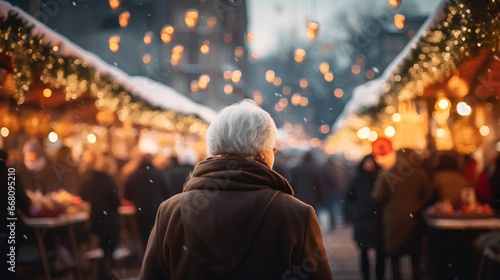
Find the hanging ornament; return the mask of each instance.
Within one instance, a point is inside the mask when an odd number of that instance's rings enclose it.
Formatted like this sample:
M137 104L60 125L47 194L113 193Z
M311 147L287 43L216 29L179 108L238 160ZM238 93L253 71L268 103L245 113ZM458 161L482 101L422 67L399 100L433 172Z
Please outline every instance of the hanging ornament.
M307 37L311 40L312 40L316 39L319 29L319 23L317 22L312 21L308 23L307 28Z

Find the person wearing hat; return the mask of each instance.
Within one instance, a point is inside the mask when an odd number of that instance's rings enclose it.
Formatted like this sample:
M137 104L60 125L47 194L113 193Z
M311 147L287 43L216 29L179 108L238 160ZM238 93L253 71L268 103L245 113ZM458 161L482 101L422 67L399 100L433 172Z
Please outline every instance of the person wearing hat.
M57 172L76 172L76 170L70 171L58 168L43 154L40 142L36 139L32 138L25 143L23 147L23 163L20 168L19 173L23 179L26 189L34 190L39 190L44 194L60 190L58 189L65 188L63 183L62 176L58 176Z

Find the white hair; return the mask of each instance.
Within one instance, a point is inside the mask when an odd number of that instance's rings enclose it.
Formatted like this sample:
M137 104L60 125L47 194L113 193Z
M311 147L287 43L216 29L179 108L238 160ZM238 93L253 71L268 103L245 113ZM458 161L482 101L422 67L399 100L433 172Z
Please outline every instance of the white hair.
M221 154L231 154L255 156L260 156L260 152L267 147L273 147L277 130L274 122L269 113L260 108L256 103L248 99L242 101L231 105L222 109L207 130L206 134L207 150L207 155L210 156Z

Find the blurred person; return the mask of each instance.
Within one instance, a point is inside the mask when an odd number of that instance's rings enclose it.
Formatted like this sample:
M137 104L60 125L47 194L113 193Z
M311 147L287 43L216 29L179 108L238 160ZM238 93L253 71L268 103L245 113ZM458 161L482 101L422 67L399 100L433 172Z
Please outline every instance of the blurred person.
M284 177L285 179L290 180L290 173L286 163L287 159L286 155L282 152L278 151L277 152L275 156L275 162L273 168L274 172L275 171Z
M184 191L161 204L148 244L139 279L300 279L331 279L332 277L317 218L312 207L293 197L293 191L286 179L271 169L274 161L276 127L270 115L251 100L245 100L222 109L209 127L206 134L208 158L197 164L190 179L185 186Z
M56 191L62 188L65 189L63 180L59 180L54 168L53 162L50 161L43 153L41 144L37 139L33 138L23 144L23 163L19 169L19 174L23 181L25 188L35 191L35 190L39 190L44 194Z
M301 163L300 163L291 170L291 183L294 187L296 197L300 200L314 207L316 214L320 207L323 199L324 190L324 186L321 167L317 164L311 151L307 151L303 156Z
M336 223L335 214L334 210L338 202L338 198L340 193L340 180L339 167L336 163L333 158L329 157L325 162L322 167L323 171L324 185L324 194L323 198L322 203L323 208L325 208L329 216L330 222L330 229L333 230Z
M100 248L103 250L104 256L100 261L99 272L99 279L112 279L111 271L113 266L113 253L117 246L119 239L119 229L120 231L118 207L120 206L120 200L118 196L118 192L117 185L108 172L112 171L110 167L104 164L104 161L94 161L95 164L87 164L82 174L83 179L79 187L79 194L83 200L89 202L91 206L90 222L91 230L99 239Z
M131 174L137 169L141 162L142 154L138 146L134 146L131 150L130 152L128 161L123 165L119 171L118 179L119 193L120 198L123 198L124 194L124 187L125 183L130 175Z
M373 248L376 253L376 265L375 263L376 279L380 280L384 279L385 267L385 254L383 246L382 219L382 211L381 206L374 201L371 195L374 188L374 184L378 174L381 169L376 162L373 155L366 155L360 162L357 168L357 171L351 181L347 191L347 199L352 204L354 212L353 214L354 238L360 250L360 262L363 279L370 279L370 266L368 254L368 249Z
M399 268L399 259L406 254L410 254L412 265L413 279L421 279L420 261L423 226L424 226L422 215L424 208L432 198L433 190L429 182L428 173L422 166L425 160L423 155L411 149L402 149L397 152L396 162L391 168L381 173L377 178L372 196L375 201L381 204L385 251L391 258L392 275L394 280L402 279Z
M500 210L500 153L499 153L496 158L494 162L494 170L490 178L490 182L492 187L493 200L493 204L492 205L496 210Z
M170 173L172 180L173 185L171 190L173 196L174 195L182 192L185 184L194 168L194 166L198 161L198 156L194 150L190 149L184 147L183 149L177 149L177 155L171 159L173 164L171 168Z
M461 203L461 194L462 190L469 187L469 183L463 173L459 170L457 158L455 156L445 153L440 155L432 177L431 184L432 188L437 192L437 196L439 200L449 200L457 208Z
M155 222L155 219L158 208L161 203L168 198L167 184L163 175L152 163L152 156L149 154L143 154L141 157L140 163L136 170L129 175L124 186L124 198L134 203L137 208L136 217L139 230L139 234L144 246L147 244L148 238L151 230Z
M54 168L58 180L63 182L62 183L68 191L74 194L78 193L78 186L80 181L79 174L77 168L79 163L73 160L71 148L67 146L62 146L57 152L53 164Z

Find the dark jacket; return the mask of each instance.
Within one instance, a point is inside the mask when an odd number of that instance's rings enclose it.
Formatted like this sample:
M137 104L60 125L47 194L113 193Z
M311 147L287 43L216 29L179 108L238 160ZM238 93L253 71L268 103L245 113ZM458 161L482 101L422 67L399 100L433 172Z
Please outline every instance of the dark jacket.
M320 166L315 163L314 160L306 155L302 163L294 167L291 171L291 183L294 187L295 192L295 196L302 201L315 207L319 206L323 201L324 189L323 172Z
M390 169L380 174L377 178L374 189L372 194L375 201L383 205L383 213L384 243L387 254L398 254L407 248L413 236L419 237L417 233L422 225L422 220L421 215L424 208L432 197L434 191L429 182L428 174L422 166L424 162L419 154L409 149L399 150L395 165Z
M263 164L250 159L232 157L215 159L210 158L197 164L192 177L185 186L184 191L161 204L147 247L140 274L140 279L297 279L306 279L328 279L332 278L318 222L312 207L294 198L292 189L286 180Z
M365 157L358 166L358 170L351 181L346 196L347 202L352 204L353 210L354 239L360 247L369 248L382 248L383 241L382 230L382 207L372 199L372 193L377 175L380 169L377 165L375 166L376 170L369 172L363 169L362 166L367 157Z

